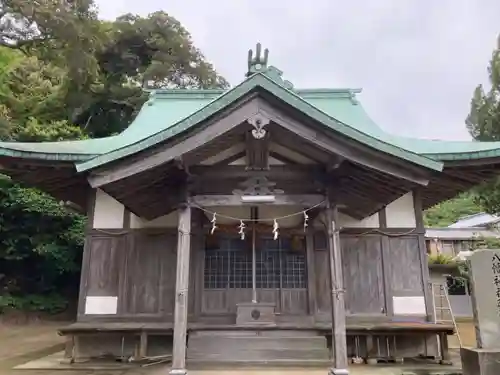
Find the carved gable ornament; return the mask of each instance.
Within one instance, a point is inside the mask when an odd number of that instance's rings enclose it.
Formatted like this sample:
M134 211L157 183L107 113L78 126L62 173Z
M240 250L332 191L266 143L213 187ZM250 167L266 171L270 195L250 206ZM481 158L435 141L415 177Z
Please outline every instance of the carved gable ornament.
M266 117L260 113L258 113L248 119L247 122L251 125L252 125L254 129L252 129L252 136L256 139L263 139L268 131L264 128L270 123L270 120Z
M276 183L269 181L266 177L262 176L256 176L248 179L240 184L243 189L241 190L234 190L233 194L241 196L246 195L256 196L269 195L283 194L284 192L283 190L274 188Z

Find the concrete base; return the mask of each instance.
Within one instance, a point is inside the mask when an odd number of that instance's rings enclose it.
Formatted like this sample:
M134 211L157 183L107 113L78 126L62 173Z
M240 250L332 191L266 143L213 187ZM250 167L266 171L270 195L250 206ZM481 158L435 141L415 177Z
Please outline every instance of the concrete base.
M500 348L496 349L463 348L460 351L463 371L463 375L496 375L500 374Z
M187 375L187 373L188 373L186 369L172 369L169 371L169 375Z

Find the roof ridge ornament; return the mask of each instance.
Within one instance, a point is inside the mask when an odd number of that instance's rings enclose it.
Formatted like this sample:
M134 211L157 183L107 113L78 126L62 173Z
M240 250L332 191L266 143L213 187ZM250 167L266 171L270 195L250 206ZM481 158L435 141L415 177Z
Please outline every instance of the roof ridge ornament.
M262 47L261 43L257 43L256 48L256 53L254 58L252 48L248 52L248 70L246 74L247 77L255 73L267 70L267 66L269 53L269 49L265 48L263 57L262 55L261 57Z
M287 89L292 90L294 85L289 81L282 79L283 72L277 68L273 66L268 66L269 49L265 49L262 55L262 47L261 43L257 43L256 48L255 57L251 48L248 52L248 70L245 77L249 77L254 74L259 72L264 74L274 81L278 83Z

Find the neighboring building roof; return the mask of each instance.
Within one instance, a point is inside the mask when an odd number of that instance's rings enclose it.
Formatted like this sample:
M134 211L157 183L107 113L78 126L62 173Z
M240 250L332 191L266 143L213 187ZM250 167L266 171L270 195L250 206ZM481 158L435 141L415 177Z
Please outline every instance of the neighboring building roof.
M448 226L448 228L461 228L482 227L486 227L494 224L500 221L500 217L486 213L482 212L483 213L479 213L463 217L458 221Z
M426 239L453 240L478 240L482 238L500 238L500 232L475 228L451 228L427 228L425 234Z

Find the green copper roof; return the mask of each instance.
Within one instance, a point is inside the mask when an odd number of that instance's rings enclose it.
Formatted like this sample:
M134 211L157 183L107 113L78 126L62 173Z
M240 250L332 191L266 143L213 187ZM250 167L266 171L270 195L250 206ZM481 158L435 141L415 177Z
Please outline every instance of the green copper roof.
M373 122L356 98L360 89L294 89L291 83L282 79L282 72L271 66L267 67L267 52L262 56L253 58L249 55L249 68L246 80L229 90L153 90L148 101L128 128L118 135L106 138L75 141L30 143L8 142L0 142L0 156L67 161L75 161L78 171L85 171L137 152L164 141L204 120L255 89L259 88L268 92L332 130L373 148L427 168L440 171L445 161L500 157L500 142L483 142L467 141L463 142L426 140L409 138L388 134Z
M237 86L221 95L192 114L171 126L161 131L132 144L96 157L90 160L77 165L77 171L84 171L135 153L164 141L206 119L238 100L257 88L263 89L305 114L323 124L327 127L361 143L397 157L401 158L424 167L440 171L442 168L442 164L386 142L382 137L377 138L348 125L340 122L304 99L294 92L279 84L266 74L262 73L255 73ZM149 120L162 121L161 117L153 118ZM145 106L155 106L154 102Z

